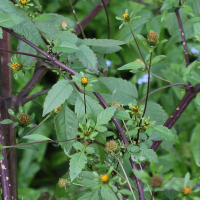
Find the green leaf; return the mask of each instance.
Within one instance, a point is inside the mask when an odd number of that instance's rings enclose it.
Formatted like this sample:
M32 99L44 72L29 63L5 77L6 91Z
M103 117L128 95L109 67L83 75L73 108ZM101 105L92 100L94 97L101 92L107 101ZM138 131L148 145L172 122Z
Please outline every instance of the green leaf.
M0 123L1 124L10 124L15 123L13 121L9 119L4 119L6 120L2 120Z
M116 107L114 106L110 107L109 107L99 113L97 117L97 121L96 126L107 124L111 119L113 116L116 110Z
M141 148L141 150L144 154L147 159L151 162L153 161L153 162L157 163L158 161L158 157L156 153L155 154L154 150L145 148Z
M113 191L109 188L111 187L105 187L103 184L101 187L101 195L104 200L118 200L118 198L117 198L115 193L113 193Z
M11 28L16 25L22 22L23 20L24 22L24 18L21 17L17 15L13 14L1 14L0 17L1 15L0 20L0 26L7 28Z
M92 143L92 145L94 148L96 153L99 155L101 164L105 163L104 162L105 153L104 146L101 145L96 143ZM101 133L100 133L95 137L95 141L96 140L104 144L106 143L106 138L105 134Z
M58 113L54 119L56 132L57 138L59 140L67 140L72 139L77 137L76 133L78 132L78 122L76 116L73 111L68 108L66 104L64 104L63 107ZM68 152L72 146L72 144L76 141L74 140L66 142L61 142L60 144L62 148L66 150Z
M107 87L107 85L103 83L100 79L97 79L97 81L92 83L92 84L91 88L93 92L103 93L108 94L112 94L111 90Z
M98 185L98 181L97 183L94 179L96 178L93 174L92 172L86 171L82 171L80 180L78 177L75 181L75 182L81 185L84 185L86 187L92 188L97 185Z
M149 177L147 173L146 172L142 170L138 171L139 170L132 169L133 172L135 176L143 181L147 180L145 179Z
M127 150L133 153L139 152L140 150L141 149L137 146L135 146L131 144L127 146Z
M98 68L101 69L102 68L107 70L108 69L108 65L107 67L106 61L101 55L97 54L96 55L98 62Z
M104 99L108 104L112 104L113 102L117 102L121 104L126 105L134 100L132 99L138 97L138 93L136 88L135 85L130 82L127 81L120 78L116 78L112 77L108 78L107 77L103 77L99 79L108 86L108 88L112 91L112 95L108 94L101 94Z
M103 110L102 106L100 106L98 102L90 97L86 95L86 108L88 116L89 117L95 121L99 112L101 112ZM84 102L84 95L78 92L77 93L77 97L75 105L75 113L77 114L77 118L80 120L84 118L85 113Z
M84 145L83 144L79 142L75 142L74 144L73 142L73 146L76 150L80 150L80 151L84 149Z
M56 109L64 103L66 99L68 99L71 94L73 90L73 88L70 84L68 80L63 80L65 79L58 81L52 88L48 93L47 97L45 98L44 107L43 116L55 109Z
M98 64L96 55L94 53L88 46L82 45L80 46L79 47L80 51L76 52L75 53L76 58L87 68L96 73L98 72L97 64Z
M94 52L102 53L106 54L110 54L120 51L122 48L119 46L113 46L103 47L93 46L92 49Z
M198 22L200 21L200 17L195 17L191 18L188 22L189 24L193 23Z
M25 136L22 138L26 139L30 139L40 141L44 141L51 140L51 139L45 136L37 134L33 134L31 135Z
M118 70L136 70L140 69L140 68L145 66L143 63L135 61L136 62L132 62L122 66L123 67L118 68Z
M66 41L62 42L59 46L56 46L54 47L57 52L58 53L62 52L67 53L71 53L79 51L79 48L74 44L68 41Z
M99 190L94 190L90 192L88 192L83 196L77 199L78 200L99 200L98 191Z
M95 151L93 147L86 147L86 152L87 154L91 154L95 153Z
M27 145L23 146L17 147L14 148L25 150L32 150L39 151L39 149L34 145ZM18 145L24 144L26 143L21 143Z
M156 133L157 134L164 139L171 142L178 143L179 143L177 136L174 134L173 134L172 130L168 129L168 128L161 125L157 125L157 126L153 128Z
M199 105L200 105L200 94L199 92L196 96L195 101L196 104Z
M122 194L123 194L127 195L132 196L132 192L126 189L122 189L118 191Z
M117 117L115 118L123 120L127 120L131 119L129 114L125 111L118 111L118 109L115 113L114 117Z
M72 155L70 161L70 178L72 182L81 172L87 162L87 158L83 150L82 152L78 153Z
M61 42L61 43L67 41L76 45L80 46L79 43L81 43L81 39L80 39L74 34L70 32L62 31L60 32L58 32L57 36L56 34L56 38L59 38Z
M1 27L0 28L0 39L3 39L3 31Z
M171 10L169 9L173 8L173 1L171 0L165 0L161 8L161 11L167 10Z
M186 74L185 76L187 81L191 82L192 85L194 85L200 82L200 74L199 76L196 72L196 74Z
M117 40L109 39L83 39L82 41L82 45L95 46L106 47L113 46L117 46L124 45L125 43L125 42Z
M107 131L107 128L103 126L98 126L97 125L96 130L100 132L104 132Z
M200 144L199 146L200 142L199 132L200 130L200 125L198 124L195 128L192 134L191 141L190 145L191 144L192 153L195 161L198 166L200 166Z
M145 38L141 35L137 35L137 37L148 50L150 47L148 43L146 38Z
M165 55L160 55L158 56L157 56L152 60L151 64L154 64L160 61L166 57Z
M3 160L4 158L2 154L0 154L0 160Z

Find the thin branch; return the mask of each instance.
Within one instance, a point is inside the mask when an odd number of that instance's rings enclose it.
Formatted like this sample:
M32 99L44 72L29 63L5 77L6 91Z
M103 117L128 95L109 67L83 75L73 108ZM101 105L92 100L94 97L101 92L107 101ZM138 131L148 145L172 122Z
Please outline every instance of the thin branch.
M83 38L85 39L86 38L80 23L79 22L79 21L74 8L70 0L67 0L70 6L72 11L77 23L81 33L82 33Z
M98 3L86 17L82 20L80 24L83 29L96 15L100 12L103 7L103 3L101 2L99 3ZM78 25L75 29L74 33L77 35L81 32L80 31ZM111 0L104 0L105 4L106 4Z
M167 80L162 78L155 74L151 72L152 75L162 80L170 83L173 84L173 82Z
M150 92L148 96L149 96L154 93L156 93L156 92L166 88L174 86L181 85L188 87L188 84L184 83L172 83L174 84L170 84L159 88L151 92ZM148 97L146 96L142 98L139 102L140 103L145 99Z
M38 58L41 59L50 61L49 60L51 59L46 58L36 55L22 52L8 50L1 48L0 47L0 51L3 51L11 53L25 55Z
M187 68L189 65L189 59L187 47L186 42L185 36L183 28L183 26L180 16L179 12L179 8L176 8L175 11L179 26L180 30L183 43L184 53L185 54L186 66Z
M28 101L32 100L37 97L45 94L49 92L50 89L46 89L46 90L41 91L30 96L28 96L22 99L21 102L23 104L27 103Z
M102 0L102 1L106 15L107 20L108 32L108 39L110 39L110 22L107 8L105 3L104 0Z

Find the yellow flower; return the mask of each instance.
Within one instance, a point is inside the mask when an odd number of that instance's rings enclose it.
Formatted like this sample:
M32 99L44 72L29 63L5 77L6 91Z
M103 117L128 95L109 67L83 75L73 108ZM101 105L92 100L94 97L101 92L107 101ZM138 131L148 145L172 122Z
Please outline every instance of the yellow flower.
M106 183L107 181L108 183L109 178L110 177L106 174L103 174L100 178L102 182Z
M27 2L26 0L21 0L21 4L25 5Z
M88 82L88 78L86 77L82 77L81 80L82 85L86 86Z
M136 105L132 107L134 111L138 111L138 106Z
M21 69L21 65L18 63L13 63L10 67L14 70L18 71L19 70Z
M123 16L124 20L127 22L131 21L130 20L129 14L128 13L124 13Z
M182 193L185 195L187 195L191 193L192 189L189 187L187 186L183 188Z

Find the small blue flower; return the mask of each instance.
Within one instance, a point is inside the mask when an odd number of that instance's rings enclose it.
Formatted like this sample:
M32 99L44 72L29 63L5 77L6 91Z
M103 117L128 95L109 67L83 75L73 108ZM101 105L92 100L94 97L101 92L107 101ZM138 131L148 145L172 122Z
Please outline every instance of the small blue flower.
M139 84L139 85L143 83L147 83L148 81L148 74L144 74L142 78L140 78L137 80L137 84ZM150 74L150 79L152 77Z
M112 63L110 60L106 60L106 63L108 67L111 67Z

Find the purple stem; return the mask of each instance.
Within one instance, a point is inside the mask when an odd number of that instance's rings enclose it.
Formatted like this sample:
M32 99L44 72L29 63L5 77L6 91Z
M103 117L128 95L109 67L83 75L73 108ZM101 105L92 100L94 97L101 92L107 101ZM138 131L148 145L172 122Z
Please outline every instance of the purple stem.
M185 36L182 23L179 12L179 8L176 8L175 11L179 26L180 30L183 43L185 57L186 63L186 67L190 66L189 65L189 59L187 47L186 42Z
M10 30L5 28L1 28L5 30L16 37L19 38L26 43L38 51L46 57L49 58L51 58L51 62L56 65L64 69L70 73L70 74L75 75L77 72L74 70L70 68L64 64L58 61L54 55L50 55L45 52L41 49L29 41L23 38L17 34ZM125 145L126 146L130 145L121 126L116 118L112 117L112 120L116 126L120 134ZM140 200L142 200L144 199L144 195L141 183L141 182L138 178L138 181L136 181L138 188ZM99 93L96 93L94 92L95 95L98 99L103 107L106 108L108 107L107 103L105 101ZM131 161L131 165L136 167L137 168L135 163L130 159ZM18 97L20 97L19 94Z

